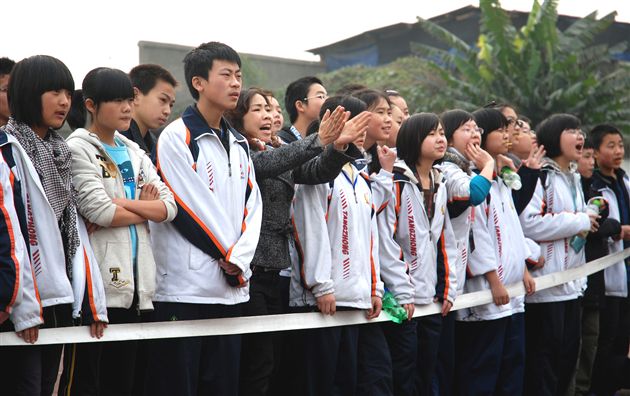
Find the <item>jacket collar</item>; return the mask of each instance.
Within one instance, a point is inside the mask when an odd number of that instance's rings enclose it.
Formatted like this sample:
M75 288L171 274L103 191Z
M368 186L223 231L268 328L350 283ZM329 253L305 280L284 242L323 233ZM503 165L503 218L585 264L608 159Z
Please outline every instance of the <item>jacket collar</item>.
M394 181L405 181L413 183L417 185L420 184L415 174L407 165L403 160L397 159L394 165L393 174L394 172ZM434 167L431 171L431 177L433 182L436 186L443 182L443 175L438 169Z
M452 146L448 147L443 159L443 161L448 162L454 163L456 165L465 172L470 174L470 161L465 158L463 154L462 154Z
M592 182L592 187L596 190L600 190L606 188L612 188L612 184L616 181L612 178L604 175L597 169L593 171ZM623 169L620 168L615 171L618 180L622 180L626 179L627 175Z
M195 105L192 105L187 107L182 116L183 122L190 132L191 138L195 140L202 136L207 134L217 136L215 137L220 138L216 133L214 129L209 126ZM245 137L234 129L224 117L222 117L220 122L221 130L229 132L233 139L241 143L246 141Z

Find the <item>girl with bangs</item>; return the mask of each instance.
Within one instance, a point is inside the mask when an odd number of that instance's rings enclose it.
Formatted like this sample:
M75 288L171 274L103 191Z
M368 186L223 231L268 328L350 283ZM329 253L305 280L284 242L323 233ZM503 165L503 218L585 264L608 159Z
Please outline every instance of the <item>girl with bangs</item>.
M20 226L28 247L39 301L44 310L36 316L43 317L43 328L71 326L74 319L91 323L91 336L100 337L107 317L104 301L102 281L96 269L89 269L94 261L84 224L77 214L71 176L71 154L68 146L56 130L61 128L69 111L74 84L70 71L59 59L38 54L18 62L13 69L7 92L11 116L1 135L4 159L11 158L13 163L10 170L14 186L20 185L23 216ZM2 351L2 362L12 362L3 374L7 376L2 387L7 394L24 395L52 395L56 382L63 345L47 345L24 348L12 348ZM26 342L34 343L37 339L37 327L32 327L22 334ZM11 156L6 156L5 147L11 147Z
M394 393L403 395L431 395L432 380L437 359L444 317L449 313L456 295L455 260L455 243L447 209L447 193L446 182L441 171L435 166L443 157L448 146L439 117L432 113L421 113L413 115L403 123L398 135L396 146L399 159L394 165L394 193L387 206L378 216L381 265L381 275L386 286L396 299L407 311L409 322L385 326L394 368ZM435 302L441 305L441 313L412 319L415 305L427 305Z
M72 154L72 176L77 195L78 212L87 220L91 243L94 249L104 283L110 323L137 323L143 321L142 313L153 310L152 298L155 290L156 272L147 223L170 221L176 216L176 206L171 192L161 181L151 161L136 144L119 133L128 129L131 121L131 108L134 92L129 78L123 71L107 68L97 68L87 74L82 85L85 109L90 115L89 127L76 129L67 140ZM69 352L62 386L65 393L114 394L131 394L135 379L137 341L75 345Z

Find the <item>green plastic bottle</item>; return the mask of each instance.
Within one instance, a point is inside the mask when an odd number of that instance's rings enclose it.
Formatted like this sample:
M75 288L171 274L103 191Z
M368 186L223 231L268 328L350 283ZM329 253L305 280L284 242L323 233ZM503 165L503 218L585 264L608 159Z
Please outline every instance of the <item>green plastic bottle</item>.
M396 323L400 324L407 319L407 312L396 300L392 293L386 290L382 299L382 309L391 320Z

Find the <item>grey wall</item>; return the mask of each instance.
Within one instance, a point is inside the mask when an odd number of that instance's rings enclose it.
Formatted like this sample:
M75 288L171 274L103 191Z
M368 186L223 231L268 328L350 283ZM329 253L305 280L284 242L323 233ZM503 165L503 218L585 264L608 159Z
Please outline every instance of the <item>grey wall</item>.
M253 85L272 90L276 92L283 92L287 84L301 77L325 72L325 66L319 62L312 62L252 54L240 54L245 63L243 66L245 87ZM187 89L184 77L183 60L185 56L193 47L180 45L145 41L139 41L138 45L140 63L154 63L163 66L173 74L179 83L176 91L177 95L174 116L184 108L193 101Z

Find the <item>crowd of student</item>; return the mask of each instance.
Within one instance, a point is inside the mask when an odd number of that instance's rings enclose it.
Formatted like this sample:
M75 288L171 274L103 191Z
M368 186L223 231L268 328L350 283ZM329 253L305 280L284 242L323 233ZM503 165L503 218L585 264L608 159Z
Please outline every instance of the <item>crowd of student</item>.
M101 338L109 324L218 318L314 311L328 316L344 310L363 310L369 320L382 315L383 299L390 294L406 314L406 320L288 332L64 345L0 347L0 391L8 395L51 395L57 381L60 395L236 395L526 395L612 394L630 382L628 262L621 261L596 274L537 292L536 277L569 269L630 246L630 179L621 168L624 155L623 134L613 125L599 124L586 134L573 114L553 114L531 131L531 122L512 106L491 104L470 113L459 109L411 115L401 94L352 84L331 97L317 77L302 77L287 86L284 105L290 120L286 128L281 105L271 92L256 88L243 89L239 55L227 45L209 41L190 51L184 59L186 84L196 103L167 125L175 97L176 79L159 65L139 65L127 73L102 66L89 72L78 91L67 67L55 57L37 55L15 62L0 58L0 331L15 331L27 343L36 344L39 329L86 325L93 337ZM494 303L451 312L458 295L490 289ZM438 314L413 318L415 307L438 303L442 310ZM528 296L509 296L505 285L523 282ZM65 141L57 131L67 121L74 131ZM156 141L152 131L164 128ZM57 379L63 354L63 374Z

